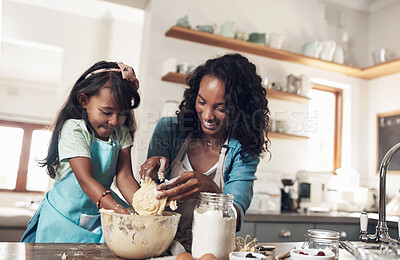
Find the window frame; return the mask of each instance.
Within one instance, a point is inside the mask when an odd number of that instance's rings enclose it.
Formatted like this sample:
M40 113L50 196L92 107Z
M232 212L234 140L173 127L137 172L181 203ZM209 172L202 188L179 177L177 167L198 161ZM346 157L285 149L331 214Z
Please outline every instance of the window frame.
M21 149L21 151L16 181L16 185L14 189L0 189L0 191L13 192L38 193L45 193L42 191L32 191L26 189L27 182L28 166L30 156L30 152L32 139L32 134L34 130L45 130L49 128L49 126L45 124L29 123L0 120L0 126L11 127L15 127L22 128L24 131Z
M333 161L333 165L334 169L331 169L334 171L339 168L341 168L341 162L342 140L342 132L343 110L343 90L338 88L333 87L314 83L312 86L312 89L332 93L335 97L335 107L334 130L334 142Z

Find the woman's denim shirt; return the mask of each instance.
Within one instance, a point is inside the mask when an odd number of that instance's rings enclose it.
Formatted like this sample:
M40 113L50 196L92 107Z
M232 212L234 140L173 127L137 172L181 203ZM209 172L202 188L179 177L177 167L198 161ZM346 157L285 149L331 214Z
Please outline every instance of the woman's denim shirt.
M239 231L243 222L245 213L251 202L253 195L253 184L256 179L255 173L260 160L259 157L249 155L245 155L244 158L240 155L241 145L236 139L230 137L228 144L228 149L224 167L224 188L223 193L234 195L234 203L240 211L240 221L236 231ZM147 158L155 156L163 156L167 158L170 165L177 155L187 135L182 131L178 131L177 124L177 117L165 117L160 119L155 128L149 146ZM169 165L166 174L166 178L169 180L170 170Z

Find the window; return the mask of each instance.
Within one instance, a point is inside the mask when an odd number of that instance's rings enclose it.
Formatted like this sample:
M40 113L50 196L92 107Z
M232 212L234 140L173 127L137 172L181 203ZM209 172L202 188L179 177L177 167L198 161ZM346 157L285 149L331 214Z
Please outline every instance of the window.
M309 128L308 165L310 170L325 171L333 171L341 167L341 150L342 116L342 90L335 88L322 85L314 84L312 89L310 91L309 114L312 121Z
M19 123L0 120L0 136L4 139L0 148L0 190L11 190L20 192L35 191L47 191L51 180L47 174L45 168L38 166L37 161L46 157L49 142L51 135L51 131L47 130L45 125L25 123Z

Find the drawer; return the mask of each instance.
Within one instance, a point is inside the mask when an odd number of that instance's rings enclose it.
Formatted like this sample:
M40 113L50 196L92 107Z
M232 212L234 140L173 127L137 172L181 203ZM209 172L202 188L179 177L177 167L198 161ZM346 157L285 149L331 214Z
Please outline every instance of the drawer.
M314 228L314 223L256 223L255 230L255 235L258 239L259 242L300 242L305 241L304 235L306 234L308 229Z
M240 231L236 233L236 237L239 236L244 238L247 236L245 235L250 235L252 239L255 237L255 223L253 222L244 222L242 225L241 229Z

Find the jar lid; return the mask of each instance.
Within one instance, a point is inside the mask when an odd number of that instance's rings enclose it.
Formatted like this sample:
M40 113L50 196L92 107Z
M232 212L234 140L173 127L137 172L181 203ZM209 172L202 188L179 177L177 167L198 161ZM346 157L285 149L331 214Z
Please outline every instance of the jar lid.
M224 198L233 200L234 196L235 195L230 194L216 193L204 192L200 192L200 198L204 197L215 198Z
M317 229L311 229L307 231L307 236L311 238L330 239L334 240L338 240L340 237L340 233L336 231L327 230Z

